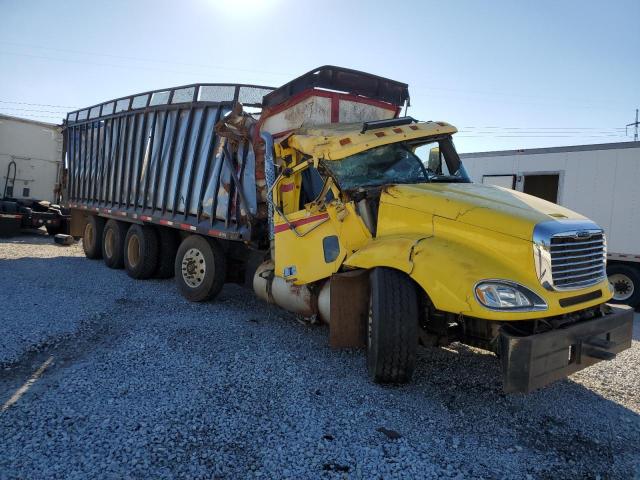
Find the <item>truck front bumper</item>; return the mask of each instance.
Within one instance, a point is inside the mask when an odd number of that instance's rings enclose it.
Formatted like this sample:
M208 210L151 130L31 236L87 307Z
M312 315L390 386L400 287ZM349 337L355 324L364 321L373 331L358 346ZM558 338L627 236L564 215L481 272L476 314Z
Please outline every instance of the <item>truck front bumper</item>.
M526 393L565 377L603 360L610 360L618 353L632 346L633 308L616 305L606 305L608 313L601 317L576 323L569 326L538 334L527 336L519 336L508 333L503 327L500 331L500 351L503 373L503 388L506 393L519 392Z

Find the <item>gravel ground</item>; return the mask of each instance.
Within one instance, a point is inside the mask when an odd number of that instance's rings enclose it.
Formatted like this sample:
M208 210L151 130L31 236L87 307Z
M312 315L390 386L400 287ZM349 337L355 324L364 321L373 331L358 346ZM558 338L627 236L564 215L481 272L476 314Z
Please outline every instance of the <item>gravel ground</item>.
M636 315L634 346L612 362L607 361L533 394L504 396L501 392L499 365L494 356L463 346L421 350L414 384L402 387L380 387L366 380L362 351L334 351L328 347L328 328L302 325L286 312L262 304L247 290L227 285L216 303L190 304L180 297L170 280L133 281L124 272L107 269L101 262L84 259L80 246L59 247L43 234L0 241L0 289L3 298L0 328L0 405L12 404L0 412L0 478L431 478L640 478L640 318ZM30 386L18 400L14 394L31 376Z

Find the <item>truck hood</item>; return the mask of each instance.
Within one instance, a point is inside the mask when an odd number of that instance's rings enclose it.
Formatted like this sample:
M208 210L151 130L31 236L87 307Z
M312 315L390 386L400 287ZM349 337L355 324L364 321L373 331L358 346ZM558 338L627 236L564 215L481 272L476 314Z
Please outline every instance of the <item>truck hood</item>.
M385 187L379 202L398 206L453 220L531 241L535 225L544 221L561 221L569 219L584 219L585 217L558 205L527 194L503 188L472 183L432 183L424 184L396 185Z

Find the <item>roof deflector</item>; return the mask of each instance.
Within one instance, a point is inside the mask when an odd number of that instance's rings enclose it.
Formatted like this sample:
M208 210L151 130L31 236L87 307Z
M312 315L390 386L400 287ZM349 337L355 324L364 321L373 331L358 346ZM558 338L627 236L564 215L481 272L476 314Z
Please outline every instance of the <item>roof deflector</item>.
M400 82L360 71L339 67L327 65L315 69L289 82L263 97L263 106L267 107L277 105L287 100L298 93L311 88L320 88L344 92L390 103L399 107L409 101L408 85Z

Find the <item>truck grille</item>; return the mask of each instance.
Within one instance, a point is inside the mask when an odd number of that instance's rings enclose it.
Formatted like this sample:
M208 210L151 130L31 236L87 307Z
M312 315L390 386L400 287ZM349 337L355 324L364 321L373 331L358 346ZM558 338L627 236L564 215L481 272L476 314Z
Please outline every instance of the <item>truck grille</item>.
M599 283L606 275L606 241L603 232L594 232L587 235L578 237L574 235L568 236L561 233L552 236L550 244L552 280L555 288L560 289L571 289L585 287Z

